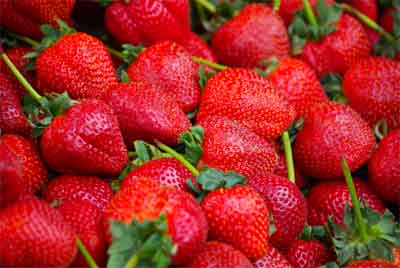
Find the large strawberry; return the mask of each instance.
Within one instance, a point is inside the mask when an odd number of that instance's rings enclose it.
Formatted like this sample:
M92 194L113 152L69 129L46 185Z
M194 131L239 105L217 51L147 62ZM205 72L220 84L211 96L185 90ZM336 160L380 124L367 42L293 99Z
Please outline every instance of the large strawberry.
M286 253L287 258L292 265L297 268L313 268L318 267L326 263L330 260L331 253L327 247L318 240L297 240L292 243L290 247Z
M373 155L368 165L369 171L369 181L372 186L382 198L395 204L400 204L400 167L398 164L400 160L400 130L394 130L384 137L384 138L379 145L378 149Z
M129 67L127 71L130 78L133 83L147 83L155 86L160 90L174 98L181 108L186 112L191 111L195 109L200 99L199 74L199 68L197 64L193 62L189 53L181 46L170 41L165 41L151 46L141 53L137 59Z
M40 189L47 179L47 171L41 160L39 155L33 145L29 141L22 137L14 135L4 135L0 137L0 197L0 207L1 207L17 200L25 195L34 194Z
M358 62L349 69L344 76L343 83L343 88L348 101L349 105L363 116L372 126L382 119L385 119L391 129L400 127L400 111L398 107L400 106L400 95L398 94L400 87L398 81L400 78L400 63L385 57L369 57Z
M255 262L254 263L254 267L257 268L292 268L292 266L286 258L276 249L272 246L269 246L267 254L263 257Z
M280 136L291 124L295 117L295 110L282 95L267 81L260 75L251 70L243 69L227 69L214 76L207 82L201 99L199 111L196 119L201 120L210 116L222 116L235 121L242 125L251 129L258 135L267 139L274 139Z
M261 61L269 58L273 56L282 57L289 55L289 38L283 20L268 5L262 4L250 4L241 10L239 14L227 22L217 30L212 39L212 47L218 59L223 63L232 67L248 67L250 68L259 66Z
M34 200L21 201L11 205L0 211L0 265L13 267L19 265L27 267L34 266L69 266L75 257L77 251L75 235L70 226L66 224L61 214L43 201Z
M340 164L340 158L343 157L348 161L351 171L355 171L368 161L371 156L376 144L374 136L371 129L365 121L351 107L337 103L323 103L313 109L306 118L303 129L298 134L294 146L294 155L296 164L304 175L311 176L317 179L330 179L342 177L342 172Z
M137 81L136 83L123 84L119 84L110 88L103 100L107 102L113 110L118 119L122 134L126 143L129 147L136 140L142 139L151 142L156 139L171 145L176 145L180 134L185 131L189 130L191 123L179 106L172 97L158 89L150 83Z
M119 127L117 119L114 115L110 107L101 101L95 100L84 100L78 104L71 106L64 114L57 117L51 123L45 130L41 139L41 149L43 157L51 168L59 172L75 173L89 175L99 174L110 175L118 175L124 167L128 159L128 155Z

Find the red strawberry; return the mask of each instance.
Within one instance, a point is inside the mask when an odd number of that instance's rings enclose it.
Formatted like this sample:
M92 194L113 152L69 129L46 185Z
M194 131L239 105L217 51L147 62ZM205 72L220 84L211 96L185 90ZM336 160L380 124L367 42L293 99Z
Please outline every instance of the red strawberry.
M278 159L277 154L273 145L255 134L248 129L236 123L225 118L214 117L210 117L197 123L204 127L203 152L201 160L202 165L213 167L226 171L233 170L250 178L260 176L271 173L274 169Z
M279 14L285 22L286 25L290 25L294 16L297 11L303 8L303 4L301 0L282 0L280 4L279 13ZM314 9L318 2L317 0L310 0L309 2L313 9ZM331 5L335 2L332 0L328 0L325 2L329 5Z
M391 33L393 32L394 28L394 24L393 13L397 10L395 9L397 8L393 7L383 13L380 19L380 23L383 28L387 31Z
M162 212L166 213L168 225L168 231L172 238L174 244L178 245L178 251L172 258L172 264L184 264L191 260L197 251L201 249L205 242L207 237L207 222L205 216L200 207L195 201L193 197L187 193L165 186L159 185L149 179L143 177L138 179L130 186L122 189L114 196L105 213L104 219L107 227L110 220L118 220L129 224L134 218L139 221L156 219Z
M104 96L104 100L110 105L118 119L122 134L127 145L132 145L133 141L141 139L151 142L156 139L171 145L177 145L180 134L190 128L191 124L189 120L172 97L166 95L158 89L147 83L143 84L140 81L139 83L119 84L110 88L109 92Z
M190 268L229 268L253 268L252 264L246 256L240 251L228 244L223 243L216 241L210 241L205 245L191 261Z
M278 67L267 78L268 81L279 90L286 94L288 102L295 107L298 118L304 117L307 111L314 105L328 100L323 88L318 79L313 69L305 63L297 59L287 57L279 62Z
M292 244L286 254L287 258L292 265L297 268L315 268L328 262L331 256L331 252L326 248L324 244L323 244L317 240L297 240Z
M329 216L333 217L334 222L339 224L343 223L344 208L347 203L351 203L350 195L345 181L333 181L320 183L311 188L308 197L308 205L309 209L308 220L309 224L314 225L322 225L326 223ZM373 191L368 186L365 182L359 180L355 180L355 185L359 198L366 202L370 208L383 213L385 209L385 205Z
M40 189L47 179L47 171L33 145L27 140L19 136L13 135L4 135L0 137L0 207L13 202L27 194L35 194Z
M286 249L300 234L304 229L307 219L307 202L303 195L294 183L293 183L286 178L274 175L270 175L262 177L249 177L249 185L256 189L264 199L270 212L273 217L274 224L276 228L276 232L272 234L270 241L271 244L281 249Z
M218 61L217 60L213 52L210 48L207 43L196 34L192 32L189 33L184 35L181 39L176 41L178 43L184 47L191 55L195 56L214 62Z
M53 179L47 186L43 194L43 198L48 202L51 203L56 200L66 201L67 200L74 200L85 201L97 207L99 210L104 211L111 199L113 194L110 184L99 178L98 177L90 176L63 175Z
M0 211L0 266L12 266L19 265L28 267L37 265L50 266L69 266L75 257L77 250L75 236L70 226L64 222L62 215L43 201L34 200L22 201L18 202L5 208Z
M400 160L400 130L394 130L387 135L380 143L377 151L373 155L369 163L369 181L372 186L382 198L395 204L400 204L400 167L398 164Z
M39 89L44 93L54 92L59 93L68 92L71 97L75 99L86 98L101 98L107 90L109 86L117 84L117 78L111 58L104 44L99 40L91 36L84 33L75 33L62 36L54 45L40 53L36 61L36 76Z
M398 93L400 89L399 81L400 77L400 63L384 57L370 57L360 61L352 66L346 73L343 80L343 87L350 106L362 115L372 126L380 120L384 118L387 122L390 128L396 128L400 127L400 111L398 108L400 105L400 96Z
M62 115L55 118L52 122L45 130L41 139L41 148L43 156L49 166L53 169L59 172L92 175L96 174L113 175L119 174L128 160L127 150L123 142L117 119L114 115L110 107L101 101L93 100L85 100L80 103L72 106Z
M269 246L267 254L263 257L255 262L254 263L254 267L257 268L292 268L291 264L288 261L279 251L272 246Z
M399 268L400 266L400 250L399 248L395 248L394 250L393 248L394 259L393 261L383 260L369 260L353 261L345 266L348 268Z
M260 62L273 56L282 57L289 55L289 40L284 22L270 7L264 4L250 4L241 10L239 14L227 22L217 30L212 39L212 47L218 59L223 63L232 67L254 67L259 66Z
M352 109L348 106L337 103L324 103L315 108L306 118L303 129L298 134L294 146L294 155L296 164L304 175L310 176L319 179L330 179L342 177L342 169L340 163L341 157L344 157L350 166L351 171L355 171L368 161L376 145L375 138L368 124Z
M127 71L130 78L133 83L148 83L155 86L160 90L174 98L181 108L186 112L194 110L198 103L200 98L199 73L198 65L192 61L190 54L181 46L175 43L167 41L153 45L142 52L139 56L129 67Z
M25 116L21 105L19 96L17 94L17 89L9 79L4 75L0 72L0 129L1 133L6 134L19 134L25 136L30 136L31 130L27 120Z
M288 172L286 164L286 161L284 153L280 152L279 154L278 152L278 162L273 172L273 174L283 177L287 178L288 176ZM295 182L297 186L301 189L302 189L307 185L309 180L302 175L297 171L299 170L295 168Z
M197 119L201 120L209 116L222 116L238 122L254 131L258 135L267 139L274 139L280 136L291 124L295 117L295 110L280 93L276 91L274 87L260 75L250 70L244 69L227 69L212 77L206 84L201 100Z
M107 247L104 233L102 220L103 214L98 208L89 202L78 200L63 200L56 208L62 215L66 223L68 223L85 246L90 254L98 265L105 264L106 250ZM86 266L87 264L82 255L78 254L72 265L77 266Z

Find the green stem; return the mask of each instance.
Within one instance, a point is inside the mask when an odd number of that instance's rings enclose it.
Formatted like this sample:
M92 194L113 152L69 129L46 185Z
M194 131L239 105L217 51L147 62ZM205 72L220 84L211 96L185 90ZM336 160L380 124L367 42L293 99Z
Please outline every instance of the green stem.
M39 42L28 37L27 37L13 33L9 33L9 35L17 39L18 40L19 40L28 44L33 47L37 46L38 44L39 46Z
M78 240L76 240L78 248L80 252L83 256L89 267L90 268L98 268L98 266L93 258L88 251L85 246L79 238L76 239Z
M217 10L216 9L215 5L214 5L207 0L195 0L196 3L200 5L206 9L211 13L215 14Z
M133 158L137 157L137 153L133 151L134 152L130 151L129 150L128 155L130 158Z
M139 261L138 254L134 254L128 261L125 266L125 268L136 268L138 261Z
M274 12L278 12L280 8L281 1L279 0L273 0L273 10Z
M284 147L285 156L287 169L288 173L288 178L291 182L295 183L295 173L293 157L291 145L291 143L288 131L285 131L282 136L282 140Z
M362 240L365 242L368 240L368 235L366 225L361 212L360 204L355 187L351 172L347 163L345 159L342 156L341 161L341 163L345 178L352 201L354 211L357 222L357 223Z
M111 52L109 53L116 57L123 60L124 57L122 53L110 47L107 47L109 52Z
M213 68L219 71L221 71L226 69L229 67L216 63L210 61L199 57L193 56L192 55L192 60L197 63L200 64L202 64Z
M168 153L182 163L193 175L197 177L200 173L195 167L180 154L173 149L168 146L157 141L155 141L156 145L162 150Z
M312 26L318 26L318 23L314 13L310 4L308 0L302 0L302 1L304 8L305 13L308 21Z

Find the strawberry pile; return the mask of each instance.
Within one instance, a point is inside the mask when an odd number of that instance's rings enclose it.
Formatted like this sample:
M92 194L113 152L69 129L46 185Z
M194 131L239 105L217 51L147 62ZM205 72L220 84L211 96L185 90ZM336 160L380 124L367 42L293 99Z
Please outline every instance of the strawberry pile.
M400 0L390 0L129 0L0 0L0 267L185 268L400 268Z

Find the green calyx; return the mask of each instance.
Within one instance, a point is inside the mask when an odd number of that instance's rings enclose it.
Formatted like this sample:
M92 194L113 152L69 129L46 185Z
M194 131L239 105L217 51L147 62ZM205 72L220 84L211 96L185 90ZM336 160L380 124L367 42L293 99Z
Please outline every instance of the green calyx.
M182 146L183 156L186 160L190 162L192 165L197 166L200 159L203 153L202 144L203 143L204 131L202 126L196 125L198 126L195 126L191 127L189 131L186 131L181 134L178 141L181 146Z
M171 262L171 258L176 252L177 248L173 243L171 238L168 234L168 227L165 213L163 214L157 219L153 220L146 220L140 223L135 218L129 225L118 221L110 221L110 228L112 236L112 243L108 250L109 257L107 265L107 268L168 268Z
M346 104L347 103L347 99L344 94L342 87L342 77L338 74L333 73L329 73L320 78L320 81L323 87L325 92L330 100L334 101L335 102Z
M262 60L260 63L261 68L256 68L253 70L265 78L275 71L278 67L279 65L279 59L276 57L274 56L270 58L265 60Z

